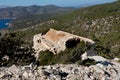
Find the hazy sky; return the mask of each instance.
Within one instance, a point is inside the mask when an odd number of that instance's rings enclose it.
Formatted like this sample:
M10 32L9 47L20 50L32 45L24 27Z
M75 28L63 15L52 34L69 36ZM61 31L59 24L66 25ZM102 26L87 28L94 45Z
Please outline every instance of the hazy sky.
M77 6L89 4L87 5L91 4L94 4L103 3L115 1L116 0L0 0L0 5L11 6L22 6L35 5L42 5L40 6L44 5L48 5L52 4L60 6Z

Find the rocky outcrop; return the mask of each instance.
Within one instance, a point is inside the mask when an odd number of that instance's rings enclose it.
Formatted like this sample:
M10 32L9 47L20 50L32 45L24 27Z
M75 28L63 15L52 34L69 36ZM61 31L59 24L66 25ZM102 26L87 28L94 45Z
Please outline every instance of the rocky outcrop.
M118 62L110 61L112 62L108 61L102 61L96 64L97 65L85 66L74 64L70 64L66 65L60 64L45 66L41 66L37 67L36 66L32 64L28 66L16 66L14 65L10 67L1 67L0 70L0 80L120 80L120 64Z
M37 34L34 36L33 41L33 45L34 43L33 48L35 49L36 53L40 53L38 52L48 50L54 53L55 54L59 53L60 51L64 51L67 47L71 47L76 46L74 45L81 41L90 42L88 43L94 44L95 42L93 40L79 36L72 34L62 31L58 31L54 29L50 29L45 35Z

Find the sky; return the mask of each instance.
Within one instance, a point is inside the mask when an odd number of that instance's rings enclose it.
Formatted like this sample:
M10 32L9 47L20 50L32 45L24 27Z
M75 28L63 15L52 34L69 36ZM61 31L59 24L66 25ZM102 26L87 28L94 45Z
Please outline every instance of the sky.
M103 3L112 2L116 0L0 0L0 5L5 6L23 6L38 5L42 5L40 6L48 5L52 5L63 6L67 6L71 7L76 6L86 5L95 4L99 4Z

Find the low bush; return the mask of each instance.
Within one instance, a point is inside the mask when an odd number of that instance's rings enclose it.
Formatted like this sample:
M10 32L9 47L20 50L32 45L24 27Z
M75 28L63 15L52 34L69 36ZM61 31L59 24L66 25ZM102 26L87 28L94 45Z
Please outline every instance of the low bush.
M95 60L91 59L87 58L89 59L87 59L83 61L80 61L77 63L85 66L95 65L96 64Z
M79 61L81 61L81 55L87 50L91 47L91 45L82 41L81 42L76 45L76 46L72 48L68 48L64 51L60 52L60 53L55 55L51 52L50 51L46 51L40 52L39 59L39 64L42 65L48 65L60 63L65 64L70 64L75 63ZM89 64L91 62L90 60Z
M14 64L17 65L26 65L30 64L30 63L35 61L35 57L32 55L34 52L34 51L31 46L21 47L21 46L23 42L21 35L22 37L22 35L18 33L11 33L7 34L3 37L0 39L0 66L10 66ZM4 59L4 57L7 57L7 59Z

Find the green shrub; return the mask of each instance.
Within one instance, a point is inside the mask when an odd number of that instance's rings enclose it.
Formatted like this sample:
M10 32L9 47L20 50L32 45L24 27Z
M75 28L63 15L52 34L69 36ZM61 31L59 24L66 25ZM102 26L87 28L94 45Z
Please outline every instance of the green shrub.
M87 59L83 61L78 61L78 65L79 64L86 66L95 65L96 64L95 60L91 59L87 58L89 59Z
M54 58L54 54L52 52L48 51L42 51L41 53L40 51L39 58L39 64L42 65L53 64L54 63L53 58Z
M35 61L35 57L32 55L34 52L34 51L31 46L28 45L28 46L21 48L22 42L23 44L22 35L18 33L8 33L10 34L6 34L3 38L0 39L0 66L11 66L12 64L19 65L26 65L30 64L30 63ZM8 56L9 58L8 62L7 60L3 60L1 59L5 56Z
M51 52L50 51L46 51L40 52L39 59L39 64L42 65L47 65L59 63L66 64L76 63L77 61L81 61L81 56L84 52L90 48L90 44L86 43L82 41L80 42L76 45L76 46L72 48L68 48L64 51L60 52L59 54L55 54L55 55Z

